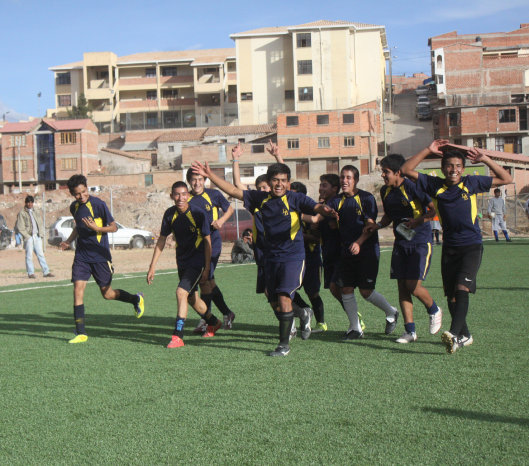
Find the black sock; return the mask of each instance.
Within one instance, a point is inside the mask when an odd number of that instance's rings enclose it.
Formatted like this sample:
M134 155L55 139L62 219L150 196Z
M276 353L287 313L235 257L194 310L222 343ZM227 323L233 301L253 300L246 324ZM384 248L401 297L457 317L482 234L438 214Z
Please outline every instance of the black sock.
M466 326L466 317L468 312L469 302L469 292L461 290L456 290L455 295L455 300L454 313L450 329L450 333L457 336L462 334L463 329L469 330Z
M310 299L315 318L318 323L323 323L324 321L324 305L322 300L320 296L318 296L314 298L308 298Z
M448 301L448 305L449 311L453 322L455 313L456 302L450 301ZM462 328L460 334L469 337L470 335L466 322Z
M212 313L211 310L209 310L202 316L201 316L206 322L207 325L214 326L217 324L218 320Z
M80 304L82 305L74 305L73 310L74 308L74 318L76 329L76 333L77 335L81 334L85 334L86 336L85 325L85 319L84 314L85 316L84 304Z
M139 303L139 296L135 294L131 294L123 290L119 289L115 290L119 293L119 295L116 299L120 301L132 304L134 305Z
M173 335L175 335L181 338L183 338L183 330L185 323L186 319L185 318L177 317L175 324L175 331L174 329Z
M282 346L289 346L290 331L292 326L292 323L294 319L294 314L292 311L285 313L274 311L277 318L279 322L279 344Z
M212 294L208 294L202 293L200 297L204 302L206 305L208 311L212 310L211 309Z
M293 299L293 302L301 308L306 308L310 306L303 300L303 299L298 292L296 292Z
M228 315L231 311L225 302L223 295L221 291L218 287L219 286L215 286L215 287L212 291L211 296L214 303L223 315Z

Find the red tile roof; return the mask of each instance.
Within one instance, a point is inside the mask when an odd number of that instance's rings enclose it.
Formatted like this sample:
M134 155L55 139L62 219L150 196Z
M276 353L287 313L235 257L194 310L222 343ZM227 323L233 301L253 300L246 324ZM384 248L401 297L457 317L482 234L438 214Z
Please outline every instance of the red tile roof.
M32 131L40 122L39 118L28 122L11 122L7 123L0 129L0 133L26 133Z
M194 129L179 129L172 131L166 133L158 137L156 141L160 142L200 141L202 140L205 132L206 132L206 128L198 128Z
M120 150L108 148L101 148L100 151L108 153L126 157L129 158L145 160L150 160L151 158L150 154L144 154L132 152L128 152Z

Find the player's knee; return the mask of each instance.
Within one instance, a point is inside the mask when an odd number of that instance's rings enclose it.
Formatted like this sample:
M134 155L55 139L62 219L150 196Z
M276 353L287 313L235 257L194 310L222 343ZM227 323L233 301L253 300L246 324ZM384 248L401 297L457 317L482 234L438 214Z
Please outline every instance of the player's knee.
M363 297L361 298L367 299L370 297L373 292L373 290L369 289L359 289L360 295Z

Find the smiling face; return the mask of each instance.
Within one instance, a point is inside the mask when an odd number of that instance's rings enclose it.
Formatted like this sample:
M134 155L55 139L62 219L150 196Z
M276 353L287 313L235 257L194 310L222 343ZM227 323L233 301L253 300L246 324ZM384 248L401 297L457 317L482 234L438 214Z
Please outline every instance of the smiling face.
M403 179L401 175L400 176L400 171L394 173L391 169L382 167L382 171L381 176L386 186L392 186L396 187L400 185L402 183Z
M181 213L185 212L188 208L189 193L186 187L180 186L175 188L174 188L171 195L171 199L174 201L178 211Z
M328 181L322 181L319 186L319 195L322 200L326 201L332 198L337 194L338 190L337 188L332 186Z
M190 179L189 181L193 194L198 195L202 194L204 190L205 180L203 176L197 174L193 174Z
M441 168L442 173L445 177L447 186L454 185L460 183L462 175L464 170L464 166L463 162L460 158L456 157L451 157L443 161L443 164Z
M272 195L276 197L281 197L286 194L287 189L288 190L290 183L288 179L288 175L283 173L279 173L272 176L272 177L269 181L270 186Z
M70 191L72 195L76 200L82 204L85 204L89 199L89 192L87 186L80 184L74 188Z
M346 196L354 195L356 188L357 180L356 180L353 172L349 170L342 170L340 174L340 182L342 191Z

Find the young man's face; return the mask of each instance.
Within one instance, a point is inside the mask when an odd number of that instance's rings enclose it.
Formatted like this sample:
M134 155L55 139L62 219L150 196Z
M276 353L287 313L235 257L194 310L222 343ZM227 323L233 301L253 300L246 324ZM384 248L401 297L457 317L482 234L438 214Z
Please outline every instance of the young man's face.
M71 191L70 191L73 197L79 202L83 204L87 203L88 202L89 196L89 192L87 186L80 184Z
M201 175L194 174L191 178L190 183L192 190L193 194L201 194L204 190L205 180L203 176Z
M501 193L501 191L495 191L494 194L495 197L498 198L500 197Z
M290 183L288 179L288 175L286 174L277 174L272 177L269 182L272 194L277 197L281 197L286 194L287 189L288 190Z
M460 182L464 169L463 163L461 159L456 157L452 157L447 159L441 169L442 172L445 177L447 184L450 185L458 184Z
M34 201L26 201L25 203L25 207L28 209L32 209L34 205Z
M257 191L266 192L270 192L270 189L271 191L269 184L265 181L263 181L256 186Z
M357 182L354 177L354 173L349 170L343 170L340 174L340 178L341 188L343 192L347 195L352 195L356 187Z
M319 195L321 200L322 198L325 202L326 201L337 195L338 189L337 187L333 187L328 181L321 181L319 187Z
M176 187L173 191L170 198L174 201L177 208L179 212L183 212L187 210L188 206L189 193L186 187Z
M400 172L401 171L395 172L388 168L382 168L382 170L381 177L382 177L385 184L385 185L390 186L395 186L395 187L400 185L402 181L402 175L401 177Z

